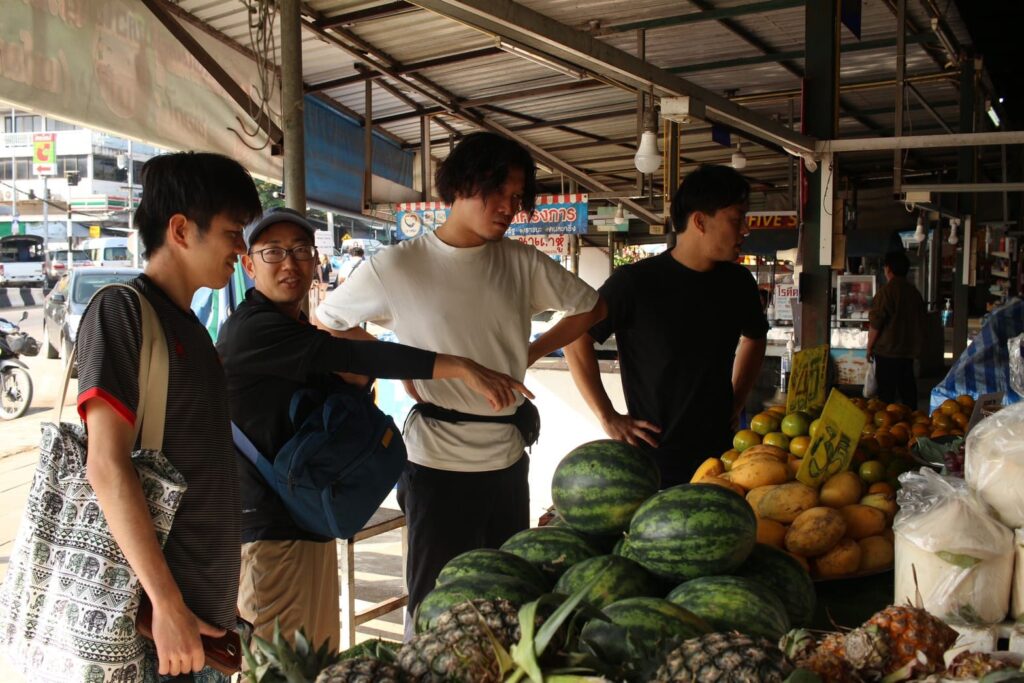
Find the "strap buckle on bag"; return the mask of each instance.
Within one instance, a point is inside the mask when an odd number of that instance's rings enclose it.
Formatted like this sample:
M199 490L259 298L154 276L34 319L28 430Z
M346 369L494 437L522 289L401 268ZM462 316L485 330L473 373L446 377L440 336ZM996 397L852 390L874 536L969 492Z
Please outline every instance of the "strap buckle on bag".
M416 411L425 417L453 424L462 423L491 423L510 424L515 426L523 439L527 450L539 440L540 426L540 417L538 409L529 399L524 399L523 403L511 415L484 415L465 413L445 408L431 403L421 402L414 405L411 411Z

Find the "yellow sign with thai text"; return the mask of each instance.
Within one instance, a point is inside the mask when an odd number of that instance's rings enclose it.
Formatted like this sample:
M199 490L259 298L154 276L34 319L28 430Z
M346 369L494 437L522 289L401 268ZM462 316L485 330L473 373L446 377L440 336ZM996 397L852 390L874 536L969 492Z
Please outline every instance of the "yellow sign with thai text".
M829 345L822 345L802 350L794 355L787 395L787 413L802 411L815 411L822 408L825 403Z
M811 442L798 470L797 479L804 484L816 488L826 479L847 469L858 443L867 418L864 412L844 395L833 388L830 394Z

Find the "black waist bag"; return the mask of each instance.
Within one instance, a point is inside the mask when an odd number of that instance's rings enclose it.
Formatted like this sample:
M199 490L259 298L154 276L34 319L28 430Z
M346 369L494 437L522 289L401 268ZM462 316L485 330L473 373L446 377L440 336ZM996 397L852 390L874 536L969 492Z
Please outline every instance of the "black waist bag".
M483 422L492 423L512 424L516 427L528 448L538 441L540 430L540 418L538 409L529 399L525 400L512 415L480 415L461 412L444 408L431 403L417 403L411 408L425 417L451 423Z

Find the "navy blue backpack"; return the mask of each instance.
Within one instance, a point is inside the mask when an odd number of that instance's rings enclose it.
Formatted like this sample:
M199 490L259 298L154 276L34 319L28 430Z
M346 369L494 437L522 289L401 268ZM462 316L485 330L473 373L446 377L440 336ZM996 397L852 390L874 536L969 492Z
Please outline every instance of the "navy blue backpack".
M296 432L271 462L259 452L244 433L232 422L235 447L255 465L263 477L282 500L295 522L305 530L323 536L348 539L360 531L395 485L404 468L407 457L404 442L392 418L381 411L367 391L339 384L328 393L317 389L301 389L293 395L290 405L290 416Z

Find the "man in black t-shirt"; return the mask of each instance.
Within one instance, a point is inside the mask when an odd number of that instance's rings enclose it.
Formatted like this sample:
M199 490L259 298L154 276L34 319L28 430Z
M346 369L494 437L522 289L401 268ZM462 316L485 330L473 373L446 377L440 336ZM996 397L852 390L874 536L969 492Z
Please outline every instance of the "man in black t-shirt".
M169 369L162 452L188 483L163 550L159 545L141 485L131 461L140 395L141 311L137 297L121 288L106 289L94 297L81 322L77 340L78 408L88 430L87 475L113 535L153 605L152 628L156 650L146 660L142 681L196 672L196 680L226 682L228 678L206 666L200 635L220 636L236 625L235 607L239 565L239 497L223 370L208 333L189 307L198 287L221 288L229 282L239 255L245 252L242 228L262 210L252 178L236 161L211 153L181 153L154 157L142 167L143 193L134 218L148 261L144 274L129 283L153 306L167 340Z
M399 344L380 342L360 328L334 335L311 325L300 309L317 268L313 226L300 213L290 209L274 209L246 229L247 254L241 260L255 285L221 330L217 347L224 361L231 418L262 454L271 461L296 432L288 414L294 392L313 387L330 393L341 380L335 373L356 373L346 378L364 384L368 376L401 379L459 379L500 408L512 400L512 390L526 392L525 386L505 374L493 372L466 358L425 351ZM339 647L339 592L337 555L334 540L308 532L295 524L284 504L250 461L240 455L237 460L241 482L242 535L241 566L238 607L242 616L253 623L258 636L271 640L277 620L284 636L290 640L301 626L316 647L327 640L333 650Z
M768 324L761 307L755 280L744 267L736 263L746 231L745 217L749 192L748 182L733 169L721 166L702 166L686 178L672 200L671 215L678 236L673 250L615 270L599 291L608 306L608 316L564 351L576 385L608 435L648 450L660 467L663 488L687 482L704 458L720 455L729 448L734 424L759 372L764 355ZM615 333L628 415L619 414L613 407L601 382L594 346Z

